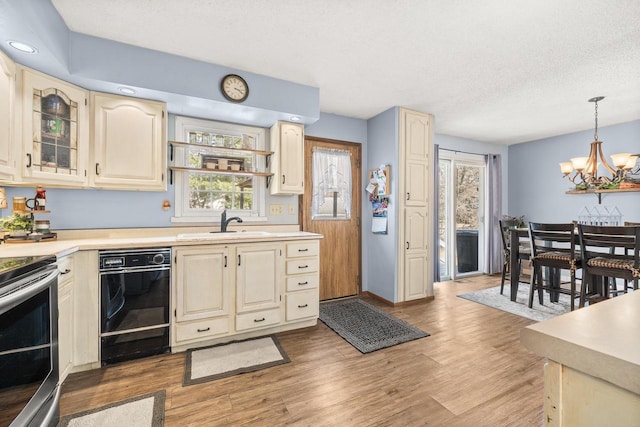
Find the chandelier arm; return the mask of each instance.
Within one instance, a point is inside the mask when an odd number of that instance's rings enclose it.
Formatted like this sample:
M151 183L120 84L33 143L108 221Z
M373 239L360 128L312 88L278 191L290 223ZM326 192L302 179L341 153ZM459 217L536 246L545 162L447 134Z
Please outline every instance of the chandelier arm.
M605 156L603 155L602 146L602 141L598 141L601 143L598 146L599 154L605 168L611 172L614 176L617 175L617 171L610 166L606 160Z

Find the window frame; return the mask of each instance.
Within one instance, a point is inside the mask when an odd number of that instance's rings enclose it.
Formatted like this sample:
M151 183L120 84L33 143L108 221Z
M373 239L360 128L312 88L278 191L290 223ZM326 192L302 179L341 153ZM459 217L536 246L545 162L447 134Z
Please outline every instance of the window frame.
M265 150L268 134L266 128L180 116L175 117L175 135L176 141L187 142L189 132L223 133L227 135L241 136L247 134L255 136L255 144L253 148L260 150ZM190 209L189 204L189 177L192 172L175 172L175 188L174 199L175 213L170 221L178 223L204 223L219 222L222 210L212 210ZM241 216L244 222L258 222L267 221L266 208L266 177L254 175L253 180L253 210L227 209L227 216ZM182 147L174 147L174 165L179 166L186 166L186 154L189 149ZM253 163L261 170L266 170L266 159L264 155L253 154Z

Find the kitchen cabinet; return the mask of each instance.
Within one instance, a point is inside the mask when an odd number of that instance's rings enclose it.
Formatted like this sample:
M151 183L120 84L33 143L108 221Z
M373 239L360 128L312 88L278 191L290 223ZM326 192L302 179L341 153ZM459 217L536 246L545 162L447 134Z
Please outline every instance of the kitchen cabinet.
M123 190L166 191L166 108L165 103L135 98L95 92L91 94L91 112L92 158L90 174L90 187Z
M17 178L18 169L17 164L20 152L20 148L17 142L15 125L17 121L16 118L15 97L16 67L14 62L0 50L0 180L13 181Z
M398 202L398 301L408 301L432 296L432 285L431 262L429 258L432 226L433 220L429 214L428 206L430 189L433 185L429 165L433 149L431 141L431 115L405 109L400 109L399 138L399 191L401 195Z
M282 279L282 247L280 243L270 243L240 244L236 246L236 330L240 331L261 328L278 324L282 321L280 315Z
M73 337L73 346L72 359L74 372L100 367L100 308L99 304L100 296L99 273L99 259L97 250L82 250L73 254L73 261L74 271L73 278L74 284L72 296L72 322L74 326L72 333Z
M274 175L270 184L270 190L272 195L299 195L304 193L304 127L299 124L278 121L270 130L270 141L271 149L274 153L271 165L271 170Z
M58 258L57 266L60 273L58 281L58 329L59 373L60 381L62 383L73 367L73 336L74 332L73 309L73 305L74 265L74 254Z
M173 342L177 344L202 340L228 333L230 329L230 303L229 248L225 245L216 246L208 245L204 246L180 248L174 248L175 261L174 270L174 306L175 322L172 322L173 328Z
M22 182L31 182L46 185L81 187L88 186L88 176L86 168L89 152L88 93L84 89L29 69L22 69L22 136L24 157L22 159Z
M286 282L285 305L285 321L294 321L307 318L317 318L319 314L319 241L315 240L298 242L287 242L285 252L286 256L285 265Z

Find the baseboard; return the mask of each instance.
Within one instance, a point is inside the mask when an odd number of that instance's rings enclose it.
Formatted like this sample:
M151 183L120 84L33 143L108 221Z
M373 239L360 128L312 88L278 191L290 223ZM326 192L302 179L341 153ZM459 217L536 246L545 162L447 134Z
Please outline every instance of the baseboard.
M359 295L369 297L383 303L384 304L393 307L400 307L412 305L426 302L434 300L434 296L431 296L419 299L409 301L399 302L395 303L368 291L364 291Z

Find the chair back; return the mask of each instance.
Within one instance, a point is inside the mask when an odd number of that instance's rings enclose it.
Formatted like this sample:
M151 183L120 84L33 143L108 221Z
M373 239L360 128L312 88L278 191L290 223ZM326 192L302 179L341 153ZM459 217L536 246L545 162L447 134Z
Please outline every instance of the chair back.
M504 219L498 221L500 226L503 248L506 254L509 250L510 246L510 234L509 236L510 229L517 227L518 223L516 220Z
M546 253L555 253L568 256L570 259L574 259L576 254L576 244L575 223L537 223L529 222L529 229L530 237L532 248L532 254L534 258Z
M609 259L621 261L631 262L636 272L640 267L640 226L597 226L578 224L579 240L583 259L586 260L598 257L605 257Z

